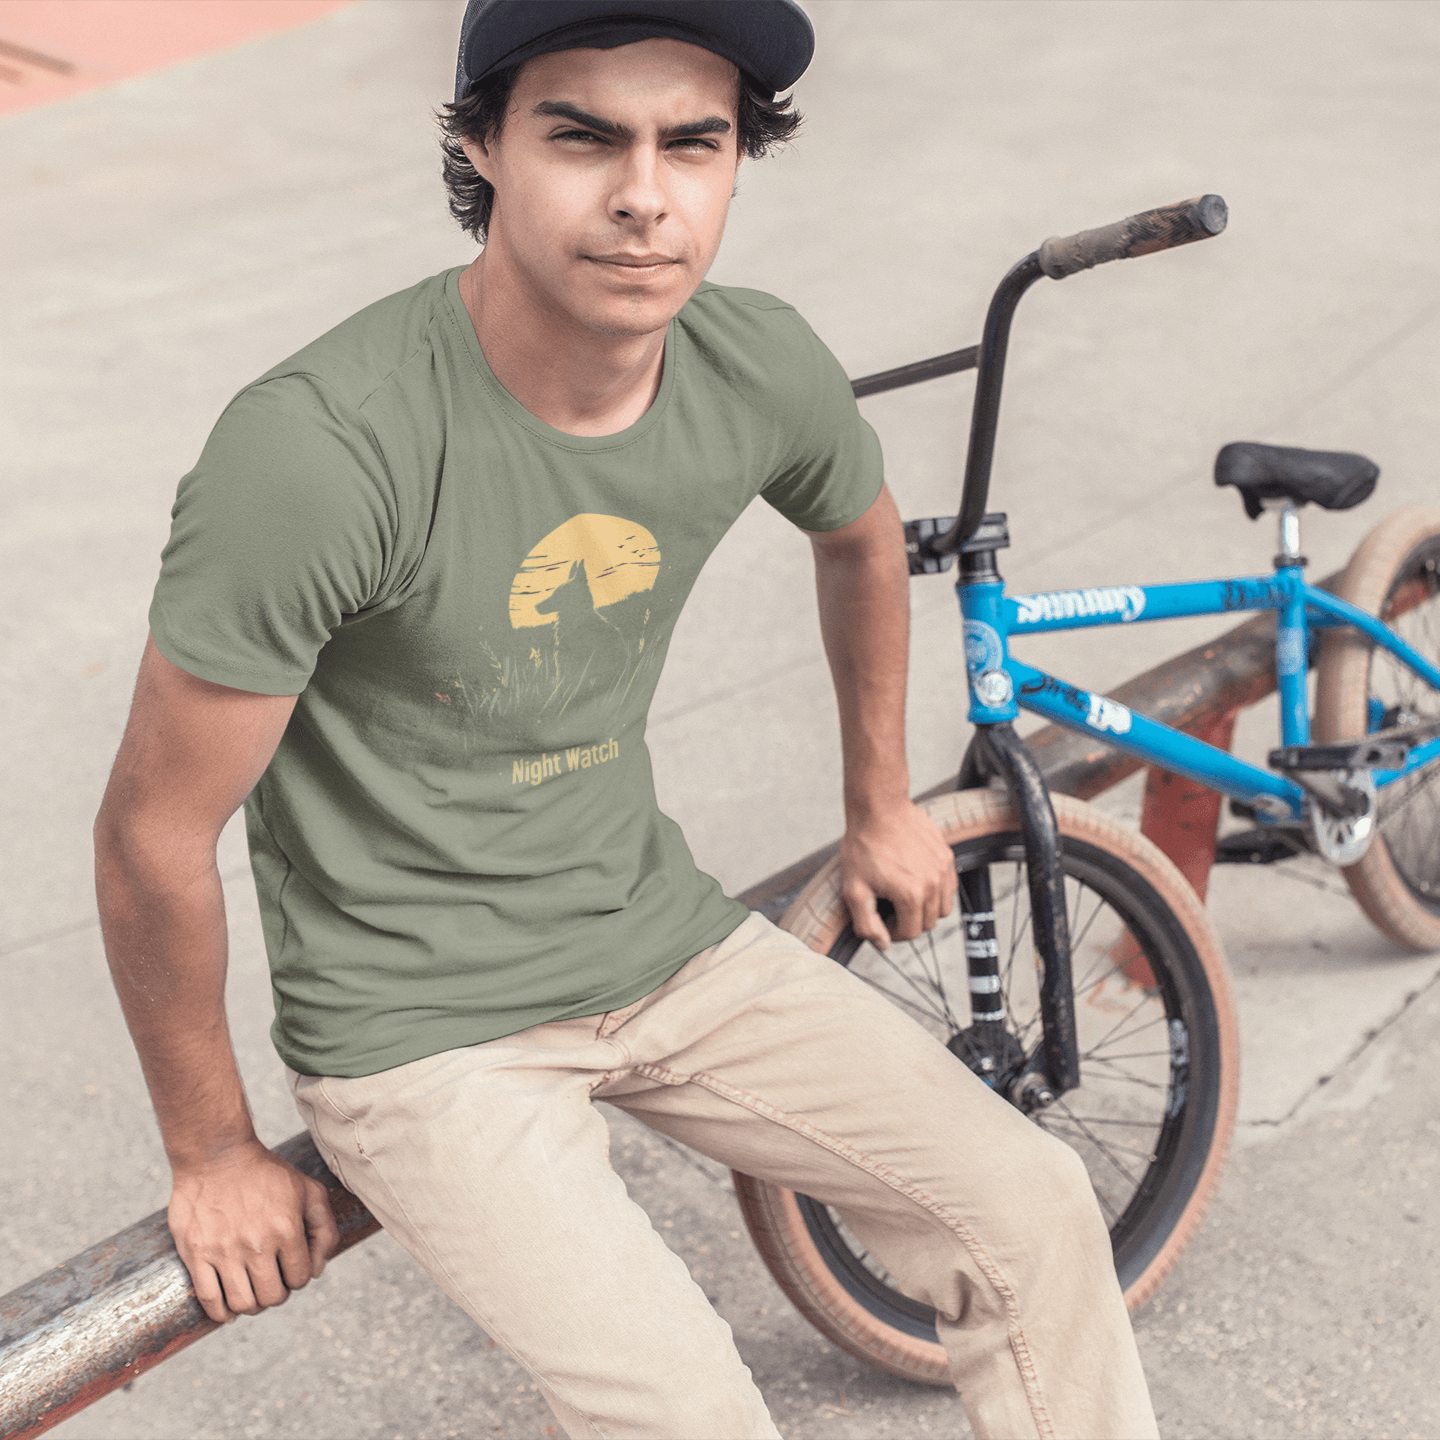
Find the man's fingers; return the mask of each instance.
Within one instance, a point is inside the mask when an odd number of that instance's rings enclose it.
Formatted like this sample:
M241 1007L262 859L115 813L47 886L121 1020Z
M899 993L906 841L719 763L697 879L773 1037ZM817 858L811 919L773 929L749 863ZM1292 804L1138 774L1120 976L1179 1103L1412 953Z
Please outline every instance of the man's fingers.
M278 1249L278 1275L287 1292L303 1288L312 1277L311 1257L305 1225L297 1223L294 1229L286 1234Z
M942 887L941 896L938 912L939 917L947 917L952 913L957 895L956 887L952 884Z
M320 1278L327 1260L338 1250L340 1237L326 1188L319 1182L306 1178L304 1220L309 1242L309 1262L311 1278Z
M232 1323L236 1317L225 1303L219 1278L213 1266L187 1263L197 1300L209 1318L220 1323Z
M926 896L924 904L923 928L926 932L930 930L937 924L940 914L940 896L931 890Z
M256 1315L262 1307L256 1300L249 1274L245 1266L237 1260L224 1264L218 1273L224 1292L224 1297L229 1309L237 1315Z
M916 938L927 926L925 922L925 904L921 897L908 897L904 899L894 901L896 916L891 933L897 939L908 940Z
M879 916L874 893L864 885L845 886L842 893L851 917L851 926L858 937L869 941L882 951L888 948L890 936Z
M251 1289L259 1308L269 1308L283 1304L288 1298L290 1291L282 1276L277 1256L273 1253L262 1251L248 1256L246 1269L250 1282ZM308 1267L302 1267L302 1272L308 1280Z

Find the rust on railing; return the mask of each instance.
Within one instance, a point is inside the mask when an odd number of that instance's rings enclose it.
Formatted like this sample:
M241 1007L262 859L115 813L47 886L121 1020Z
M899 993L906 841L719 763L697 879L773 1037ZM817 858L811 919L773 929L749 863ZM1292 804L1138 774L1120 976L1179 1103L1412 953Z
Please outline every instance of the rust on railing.
M0 1299L0 1436L10 1440L35 1437L220 1327L202 1311L169 1232L164 1211L158 1211ZM276 1153L329 1188L343 1251L381 1228L357 1198L342 1188L317 1153L308 1132L275 1147Z

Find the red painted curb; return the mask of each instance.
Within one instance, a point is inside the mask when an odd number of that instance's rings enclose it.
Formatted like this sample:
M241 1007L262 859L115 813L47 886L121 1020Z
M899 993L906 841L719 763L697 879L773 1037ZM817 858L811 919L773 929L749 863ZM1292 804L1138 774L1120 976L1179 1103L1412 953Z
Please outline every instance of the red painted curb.
M309 22L354 0L0 0L0 115L55 102L205 53Z

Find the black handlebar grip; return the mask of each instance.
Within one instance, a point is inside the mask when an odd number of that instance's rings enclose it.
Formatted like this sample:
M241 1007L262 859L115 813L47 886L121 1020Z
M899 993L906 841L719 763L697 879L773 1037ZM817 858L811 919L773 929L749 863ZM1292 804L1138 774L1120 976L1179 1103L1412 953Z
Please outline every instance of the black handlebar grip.
M1229 212L1222 196L1210 194L1141 213L1116 223L1063 238L1053 237L1045 241L1038 252L1040 267L1045 275L1056 280L1109 261L1143 255L1209 238L1225 230Z

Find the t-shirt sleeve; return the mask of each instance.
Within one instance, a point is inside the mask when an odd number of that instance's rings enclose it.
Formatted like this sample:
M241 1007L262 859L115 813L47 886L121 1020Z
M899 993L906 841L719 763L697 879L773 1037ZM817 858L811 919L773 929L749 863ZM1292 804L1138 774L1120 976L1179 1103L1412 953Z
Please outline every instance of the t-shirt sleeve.
M838 361L799 316L790 311L789 319L801 329L794 379L801 383L785 385L788 413L784 422L796 437L781 466L762 489L762 496L792 523L811 532L838 529L863 515L879 495L884 474L879 438L858 411L851 385Z
M363 419L308 375L286 375L249 386L222 413L195 468L180 481L149 622L158 648L169 661L201 679L266 695L295 695L305 688L322 647L343 620L374 604L384 591L389 558L394 552L395 516L382 458Z

